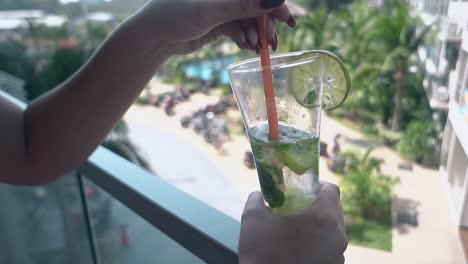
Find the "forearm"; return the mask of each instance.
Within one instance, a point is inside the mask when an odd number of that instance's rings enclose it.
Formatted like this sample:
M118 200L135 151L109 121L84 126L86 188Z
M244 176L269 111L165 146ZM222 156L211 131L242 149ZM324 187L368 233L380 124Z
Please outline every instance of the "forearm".
M285 22L292 17L283 0L258 0L244 1L232 0L198 1L188 0L164 1L150 0L145 6L116 30L82 69L56 89L30 104L25 111L7 101L0 98L0 130L3 134L0 138L0 160L4 173L0 175L0 181L18 184L38 184L47 182L80 165L103 139L121 117L153 75L157 67L173 54L187 54L224 35L234 40L239 47L255 49L257 45L256 25L251 23L251 18L270 12L268 18L270 45L274 39L275 19Z
M104 138L129 107L153 75L156 69L169 56L165 44L159 42L152 36L148 36L145 26L136 16L128 20L115 30L84 67L68 80L56 89L30 104L24 115L25 154L27 167L32 169L24 180L24 184L33 184L46 182L56 178L65 172L80 165ZM38 172L40 176L33 173Z

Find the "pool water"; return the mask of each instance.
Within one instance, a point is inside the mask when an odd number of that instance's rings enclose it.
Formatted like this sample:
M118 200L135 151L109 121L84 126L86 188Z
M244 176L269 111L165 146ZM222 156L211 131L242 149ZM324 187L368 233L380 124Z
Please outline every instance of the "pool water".
M218 78L223 85L229 85L229 76L227 70L228 65L234 62L234 56L226 56L217 58L210 59L206 59L188 62L184 63L184 65L180 67L187 77L201 80L205 81L209 81Z

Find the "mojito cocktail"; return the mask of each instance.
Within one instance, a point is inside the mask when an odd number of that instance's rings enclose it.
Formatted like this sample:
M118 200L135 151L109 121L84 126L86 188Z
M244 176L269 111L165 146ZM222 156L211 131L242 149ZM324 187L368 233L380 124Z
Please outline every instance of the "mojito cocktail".
M269 141L268 126L266 123L257 127L253 127L249 132L249 137L254 156L260 184L263 195L272 210L279 213L286 213L289 211L298 211L305 207L309 201L313 199L318 187L318 173L319 141L318 136L314 137L305 132L286 125L279 124L280 136L280 141Z
M272 78L279 134L279 139L272 140L269 129L262 77L262 69L259 59L252 59L231 65L228 69L232 87L243 118L245 128L250 141L259 179L260 186L265 200L273 212L283 215L296 213L304 209L315 198L319 188L319 156L320 118L322 108L333 109L343 102L350 88L348 76L340 60L334 55L324 51L308 51L275 55L270 57Z

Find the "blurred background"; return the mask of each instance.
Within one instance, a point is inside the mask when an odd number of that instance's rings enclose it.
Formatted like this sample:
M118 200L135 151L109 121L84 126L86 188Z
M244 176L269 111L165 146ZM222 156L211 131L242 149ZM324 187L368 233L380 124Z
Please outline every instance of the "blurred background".
M465 255L468 251L468 88L468 1L444 0L287 0L288 4L298 23L294 30L278 24L278 52L319 49L332 51L342 58L351 74L354 88L344 105L334 111L322 113L320 178L338 184L342 190L342 201L350 246L347 253L347 263L465 263ZM226 68L229 64L258 55L240 49L227 39L221 39L190 55L172 57L160 68L134 104L105 140L103 146L207 204L238 220L249 193L259 189L255 167L238 109L230 87ZM81 182L72 172L51 185L25 188L0 185L0 248L0 263L90 263L92 257L86 237L82 199L87 199L102 263L197 263L201 261L157 230L140 217L90 181ZM0 5L0 89L25 102L31 101L64 81L83 64L106 37L120 22L143 5L145 0L1 0ZM81 183L84 196L77 191Z

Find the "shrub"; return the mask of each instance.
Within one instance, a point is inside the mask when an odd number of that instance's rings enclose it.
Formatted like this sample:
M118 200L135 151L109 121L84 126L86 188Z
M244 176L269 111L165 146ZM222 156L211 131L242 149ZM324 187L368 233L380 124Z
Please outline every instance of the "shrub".
M398 145L398 150L402 156L409 159L425 165L436 165L437 136L434 124L429 121L424 121L416 120L418 121L413 121L409 124L407 129L404 133Z
M392 187L396 184L397 180L391 177L379 173L382 160L370 157L372 147L362 156L356 153L349 152L344 154L347 159L346 175L345 175L342 187L343 189L343 208L348 215L362 217L363 219L370 220L387 225L391 225L391 203L393 195Z
M379 129L374 126L371 126L363 128L365 129L364 133L367 135L371 136L375 136L375 137L379 135Z
M379 138L380 142L386 146L393 148L396 148L401 138L401 134L399 132L395 132L388 130L384 129L386 128L381 128L379 132Z

